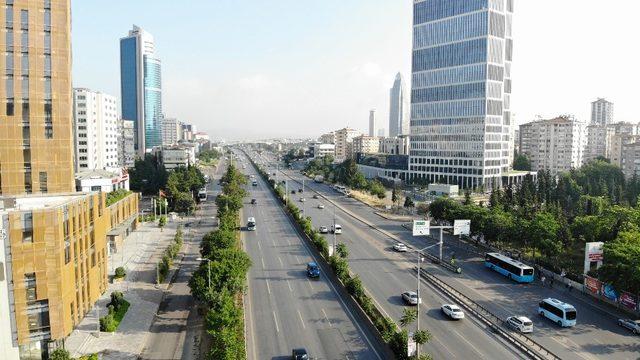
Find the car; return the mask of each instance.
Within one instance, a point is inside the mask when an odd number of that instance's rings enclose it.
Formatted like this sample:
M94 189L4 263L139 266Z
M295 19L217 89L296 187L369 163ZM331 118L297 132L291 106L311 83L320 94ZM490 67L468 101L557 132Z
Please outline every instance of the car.
M619 325L626 328L630 330L635 334L640 334L640 320L623 319L619 319L618 321L618 325Z
M254 198L251 199L251 204L255 205L256 203L257 205L257 200Z
M313 199L318 199L319 198L317 194L314 194L313 197Z
M301 189L298 190L299 193L302 193L303 191L302 187Z
M296 194L296 190L292 190L291 193L292 194Z
M301 202L305 202L307 200L303 197L302 197L298 200Z
M320 226L319 229L319 233L324 234L328 233L329 231L327 227L325 226Z
M506 325L521 333L533 333L533 322L528 318L524 316L511 316L506 319Z
M464 314L462 310L457 305L451 304L443 304L441 307L441 311L450 318L455 320L459 320L464 318Z
M398 252L407 252L408 250L407 246L404 243L398 242L397 243L393 245L393 249Z
M318 278L320 275L320 270L318 265L314 262L310 262L306 264L308 265L307 266L306 273L307 271L307 276L311 278Z
M325 205L320 203L321 204L318 204L317 208L320 209L324 209L325 207Z
M252 185L253 186L258 186L258 184L257 180L253 180Z
M417 305L421 303L421 299L418 299L418 296L416 292L412 291L406 291L401 294L401 297L404 302L409 305Z
M292 359L295 360L308 360L309 358L307 351L303 348L297 348L292 350Z
M337 224L333 225L332 225L331 229L331 233L337 234L341 234L342 233L342 229L341 225Z

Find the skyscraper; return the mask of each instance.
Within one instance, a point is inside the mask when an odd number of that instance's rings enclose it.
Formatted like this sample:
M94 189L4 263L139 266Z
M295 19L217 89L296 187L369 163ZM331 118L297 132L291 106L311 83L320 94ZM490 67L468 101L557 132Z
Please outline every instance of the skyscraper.
M397 73L394 83L390 91L390 102L389 125L389 137L394 137L399 135L408 134L409 130L409 119L407 101L405 93L405 86L401 74Z
M591 124L598 125L607 125L613 123L613 113L614 103L610 102L603 98L599 98L591 103Z
M3 103L0 112L3 116L0 125L0 195L17 195L27 193L68 192L75 190L73 171L73 143L71 109L71 78L70 17L68 0L53 8L48 1L33 2L17 1L6 1L4 16L4 40L0 45L0 51L4 54L3 69L4 84L0 88L0 97Z
M375 109L371 109L369 115L369 136L371 137L376 136L376 111Z
M468 188L501 186L501 178L509 172L509 149L512 123L510 110L512 43L511 37L513 0L415 0L413 18L414 27L412 69L410 178L433 182L456 184Z
M142 29L134 25L128 36L120 39L120 64L121 86L122 118L134 121L134 129L136 133L135 146L137 154L142 157L155 146L162 146L162 100L161 77L161 63L155 52L155 46L153 36Z

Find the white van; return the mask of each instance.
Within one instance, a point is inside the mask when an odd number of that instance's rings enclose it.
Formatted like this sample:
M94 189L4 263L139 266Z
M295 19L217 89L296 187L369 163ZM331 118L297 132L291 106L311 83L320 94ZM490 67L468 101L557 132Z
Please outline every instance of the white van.
M336 224L332 226L331 231L331 232L336 234L340 234L342 233L342 229L341 225Z

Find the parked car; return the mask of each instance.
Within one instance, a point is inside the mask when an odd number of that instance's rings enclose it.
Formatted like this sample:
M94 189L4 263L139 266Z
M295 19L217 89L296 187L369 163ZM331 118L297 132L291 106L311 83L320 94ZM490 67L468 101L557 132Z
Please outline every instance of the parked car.
M640 320L623 319L619 319L618 321L618 325L619 325L626 328L630 330L635 334L640 334Z
M319 229L319 233L324 234L328 233L328 228L324 226L320 226Z
M299 199L300 202L304 202L307 200L303 197Z
M309 358L306 349L302 348L292 349L292 360L308 360Z
M251 204L253 205L257 204L257 200L254 198L251 199Z
M397 243L393 245L393 249L398 252L407 252L408 250L407 246L404 243L398 242Z
M318 199L319 198L317 194L314 194L313 197L313 199Z
M441 307L441 311L450 318L455 320L459 320L464 318L464 314L462 310L457 305L451 304L443 304Z
M506 325L521 333L533 333L533 322L528 318L524 316L511 316L506 319Z
M296 194L296 190L292 190L291 193L292 194Z
M325 205L321 203L319 204L318 204L317 208L320 209L324 209L325 207Z
M297 191L300 193L304 192L303 191L303 189L301 188Z
M422 302L420 298L419 300L417 293L413 291L406 291L408 292L403 292L401 295L402 299L406 304L411 305L417 305Z
M310 262L308 263L307 264L307 276L311 278L318 278L320 275L320 270L318 265L314 262Z

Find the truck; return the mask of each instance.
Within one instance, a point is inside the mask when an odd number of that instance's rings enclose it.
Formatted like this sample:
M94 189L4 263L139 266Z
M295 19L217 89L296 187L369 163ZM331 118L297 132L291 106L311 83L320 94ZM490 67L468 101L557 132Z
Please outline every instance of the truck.
M316 175L314 178L314 182L318 183L322 183L324 181L324 177L321 175Z

